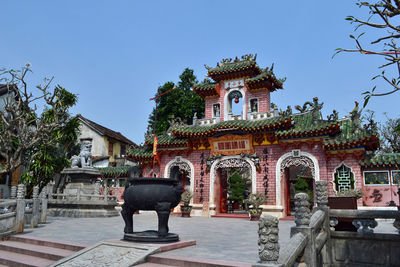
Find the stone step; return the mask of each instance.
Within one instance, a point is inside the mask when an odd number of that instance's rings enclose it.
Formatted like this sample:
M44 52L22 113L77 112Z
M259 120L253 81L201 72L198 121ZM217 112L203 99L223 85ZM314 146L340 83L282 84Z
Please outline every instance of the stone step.
M213 215L210 217L217 218L227 218L244 219L248 220L250 219L249 214L242 214L226 213L219 213L215 215Z
M0 250L0 264L7 265L5 266L22 267L42 267L47 266L53 263L55 261L22 254L8 251Z
M223 261L219 260L203 259L189 257L185 257L168 255L156 254L158 255L151 255L147 257L147 263L153 263L160 264L163 266L171 266L194 267L249 267L252 265L248 263L235 262Z
M70 242L63 241L61 242L44 238L28 236L26 235L13 235L8 238L8 240L38 245L56 248L69 250L74 251L79 251L86 247L86 245L85 244L81 244Z
M0 241L0 250L18 253L33 256L42 258L50 260L56 261L63 258L75 253L75 251L52 247L40 245L26 243L14 241Z
M145 263L144 263L136 265L134 266L141 267L164 267L173 266L171 265L167 265L163 264L151 263L147 262Z

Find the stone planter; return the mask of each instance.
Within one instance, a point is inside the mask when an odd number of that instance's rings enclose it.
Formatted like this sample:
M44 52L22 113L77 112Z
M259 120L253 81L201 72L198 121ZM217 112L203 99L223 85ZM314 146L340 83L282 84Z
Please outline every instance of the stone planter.
M184 217L190 217L191 209L192 211L192 206L188 205L182 205L180 206L181 208L181 216Z
M250 221L259 221L260 217L260 215L250 215Z
M328 206L332 209L348 209L357 210L357 198L355 197L341 197L335 196L337 197L328 197ZM335 227L335 231L346 231L357 232L357 228L352 224L353 219L351 218L336 218L338 219L338 223Z

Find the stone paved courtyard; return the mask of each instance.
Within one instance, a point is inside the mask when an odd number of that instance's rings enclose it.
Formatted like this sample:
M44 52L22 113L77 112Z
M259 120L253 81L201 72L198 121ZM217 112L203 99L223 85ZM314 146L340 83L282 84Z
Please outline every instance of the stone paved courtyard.
M198 245L168 252L165 254L189 257L223 260L252 263L258 262L258 248L257 244L258 236L257 232L259 223L241 219L215 218L205 218L201 217L183 218L176 216L170 216L169 224L170 232L179 233L181 240L196 240ZM119 216L117 217L103 218L77 218L47 217L47 223L34 229L29 228L24 230L26 235L35 236L63 241L68 241L91 245L101 241L113 239L121 239L123 236L123 219ZM143 213L138 215L134 215L134 231L140 231L152 229L157 229L157 215L150 213ZM281 247L285 246L289 240L290 234L290 227L294 226L294 221L280 221L279 226L280 231L279 234ZM394 228L389 221L379 221L377 231L384 232L394 232Z

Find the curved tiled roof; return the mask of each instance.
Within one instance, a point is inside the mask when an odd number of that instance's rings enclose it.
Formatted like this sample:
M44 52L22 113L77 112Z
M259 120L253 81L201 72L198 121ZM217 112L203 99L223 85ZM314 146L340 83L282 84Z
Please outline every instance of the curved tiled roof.
M258 75L245 79L245 81L249 90L254 90L262 88L267 88L271 91L275 91L277 89L283 89L283 86L282 81L278 80L275 76L273 72L266 68Z
M202 97L211 96L219 96L218 83L214 82L212 82L206 79L206 80L201 83L197 84L194 85L192 89L195 92Z
M314 136L329 135L336 135L340 130L338 122L333 122L322 120L318 121L314 123L311 112L307 112L305 113L295 114L291 115L294 123L294 127L292 128L279 131L276 132L276 136L281 139L294 138Z
M150 146L139 146L135 148L128 151L127 152L127 156L136 160L148 160L153 158L153 154L152 147Z
M166 134L159 136L158 137L158 146L186 146L187 144L187 139L185 138L179 138L175 136ZM152 137L147 137L145 140L145 145L150 145L152 146L154 142L154 138Z
M226 63L221 63L220 66L208 68L208 76L214 80L218 82L222 80L234 79L244 77L251 77L257 75L261 73L261 69L257 65L256 61L252 60L244 60L240 61Z
M340 134L333 138L328 139L324 141L324 146L326 150L331 150L344 149L351 148L364 147L368 150L374 150L378 148L379 144L379 140L377 136L372 134L369 134L366 130L362 129L356 130L353 122L349 119L345 119L340 121Z
M392 167L399 168L400 164L400 153L385 153L381 154L375 154L371 157L368 157L360 162L361 167L369 168Z

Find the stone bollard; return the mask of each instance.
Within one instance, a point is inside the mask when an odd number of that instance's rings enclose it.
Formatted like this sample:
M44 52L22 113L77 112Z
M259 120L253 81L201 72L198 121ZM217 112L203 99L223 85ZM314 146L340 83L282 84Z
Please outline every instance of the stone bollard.
M23 184L19 184L18 186L17 193L17 197L16 214L15 229L16 233L21 233L24 231L24 227L25 207L25 203L24 196L25 198L24 191L24 186Z
M32 220L31 224L33 228L37 228L38 226L40 215L40 207L39 190L39 186L37 185L33 187L33 191L32 196L33 200L32 215Z
M310 206L309 200L309 196L307 194L303 193L299 193L295 195L295 222L297 227L305 227L309 226L310 220L311 215L309 206Z
M270 215L266 215L261 217L259 221L259 228L258 232L259 238L258 242L260 263L252 266L283 266L280 264L278 264L279 254L280 247L278 242L279 240L279 231L278 226L279 222L278 218Z
M12 199L16 199L17 197L17 186L13 186L11 187L10 198Z
M328 200L327 181L317 181L315 182L316 186L316 198L317 206L321 208L327 208Z
M94 195L96 195L95 200L99 200L100 199L99 194L100 196L100 190L101 184L100 186L100 181L96 181L95 185L94 186Z
M330 237L330 221L329 212L330 210L328 205L328 196L327 181L317 181L315 182L316 190L316 195L317 209L321 210L325 212L325 216L323 224L323 230L327 235L327 241L324 248L322 249L326 252L322 253L323 257L323 262L328 263L332 262L333 257L332 252L332 245Z
M47 191L47 187L44 187L40 195L41 206L40 217L40 222L41 224L45 224L47 220L47 210L48 204Z
M311 215L309 207L310 205L309 200L309 196L304 193L299 193L295 195L295 220L296 226L291 228L291 237L298 233L302 233L303 235L307 237L307 244L305 248L304 253L302 260L304 260L307 266L318 266L317 263L316 251L315 234L311 228L309 227ZM302 263L299 263L299 267Z

